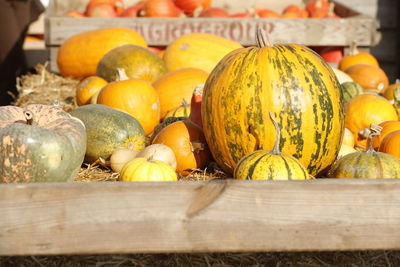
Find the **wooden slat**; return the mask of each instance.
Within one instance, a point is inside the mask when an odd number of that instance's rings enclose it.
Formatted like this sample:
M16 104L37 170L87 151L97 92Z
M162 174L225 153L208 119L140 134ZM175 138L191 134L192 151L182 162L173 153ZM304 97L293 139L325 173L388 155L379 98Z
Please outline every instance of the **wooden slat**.
M49 46L59 46L68 38L75 34L94 29L117 26L130 28L142 34L148 43L152 45L167 45L177 38L185 34L193 32L201 32L210 33L236 41L244 45L251 45L255 44L255 33L257 28L264 28L270 35L271 39L278 43L296 43L316 46L327 45L349 45L352 41L356 41L359 45L370 46L376 44L376 25L374 20L368 17L361 16L344 19L253 19L227 18L194 18L188 19L166 18L110 18L106 19L102 18L91 18L49 17L46 25L47 29L46 44Z
M0 185L0 255L27 255L121 253L205 252L242 251L299 251L400 249L400 180L343 180L323 179L303 182L272 182L241 181L138 183L81 183Z

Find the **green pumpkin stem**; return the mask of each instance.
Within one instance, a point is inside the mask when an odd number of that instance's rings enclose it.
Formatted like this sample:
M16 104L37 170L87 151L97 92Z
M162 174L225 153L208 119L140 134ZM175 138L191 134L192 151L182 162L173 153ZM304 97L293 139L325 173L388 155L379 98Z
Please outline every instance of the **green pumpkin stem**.
M257 29L256 37L256 41L257 45L259 48L268 47L272 47L273 45L266 31L260 28Z
M28 111L24 111L24 116L26 120L26 124L31 125L33 125L33 116L32 112Z
M269 115L272 122L274 126L276 134L276 139L274 145L274 147L272 151L272 154L276 155L280 155L282 153L279 151L280 139L281 138L280 133L281 133L280 128L274 117L274 115L272 111L269 111Z
M373 145L372 138L375 136L377 136L381 134L379 130L375 128L371 128L371 132L368 136L367 139L368 147L366 151L370 153L375 152L374 148L373 150Z

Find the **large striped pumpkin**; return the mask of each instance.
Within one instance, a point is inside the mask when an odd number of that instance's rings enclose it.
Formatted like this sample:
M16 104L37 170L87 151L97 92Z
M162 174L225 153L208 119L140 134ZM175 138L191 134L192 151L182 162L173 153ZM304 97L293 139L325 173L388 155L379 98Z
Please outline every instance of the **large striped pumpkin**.
M240 159L245 155L260 149L271 150L276 139L272 123L268 116L268 110L272 110L282 131L280 149L283 153L291 155L298 159L307 169L310 174L314 176L332 164L338 153L344 128L343 101L339 82L329 65L319 56L307 47L299 45L266 45L260 30L257 35L258 47L252 47L235 50L224 57L210 74L205 84L202 108L202 118L205 136L216 162L226 171L231 173Z

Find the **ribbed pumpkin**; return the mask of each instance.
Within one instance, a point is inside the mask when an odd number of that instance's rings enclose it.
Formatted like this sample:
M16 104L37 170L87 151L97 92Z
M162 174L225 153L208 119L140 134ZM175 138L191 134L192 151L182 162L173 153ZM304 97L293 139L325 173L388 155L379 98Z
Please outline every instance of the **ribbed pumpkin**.
M395 156L400 159L400 130L399 130L388 133L381 141L379 148L379 151L382 152Z
M206 143L202 129L192 122L186 119L182 121L177 121L163 128L154 138L152 142L154 144L163 144L171 148L174 152L177 162L177 167L176 171L182 175L188 175L192 171L189 169L200 169L204 168L210 159L210 153Z
M146 137L143 128L135 118L124 112L99 104L89 104L77 108L71 111L71 115L80 119L85 124L87 136L87 146L85 158L85 162L92 163L100 157L107 160L115 150L129 147L134 150L140 150L144 148L146 144Z
M93 30L77 34L67 39L60 47L58 51L57 60L58 67L61 75L67 77L82 78L95 75L97 66L101 58L113 48L128 44L132 44L144 47L147 47L147 43L141 35L130 29L119 27L112 27L108 28L105 28Z
M163 57L167 65L168 70L171 71L183 68L187 68L189 67L201 69L209 73L225 55L237 48L243 48L239 43L214 35L205 33L190 33L182 36L176 39L169 44L166 49Z
M347 74L365 90L373 91L379 93L383 92L388 87L389 83L388 77L384 71L380 67L364 64L358 64L348 68L346 71Z
M53 182L66 182L74 179L80 168L83 161L86 149L86 138L85 127L81 121L72 117L60 108L47 105L31 104L25 107L7 106L0 107L0 183Z
M102 78L97 76L89 76L81 81L77 86L76 91L76 101L78 106L86 105L87 104L91 103L91 98L99 92L104 86L108 84L108 82Z
M155 126L159 123L160 113L159 98L154 88L150 83L140 79L133 79L123 80L123 77L122 80L109 83L108 85L102 88L97 98L97 103L105 105L128 113L139 121L147 136L153 131Z
M125 182L129 181L133 182L144 181L177 181L177 175L172 167L168 164L162 161L158 160L148 159L139 157L132 160L125 164L120 173L120 180Z
M279 114L277 121L282 131L280 150L284 153L294 156L305 166L310 174L314 176L332 164L337 157L344 128L344 117L340 85L330 66L314 52L308 48L300 45L274 45L266 44L262 39L262 33L257 33L259 47L252 47L236 50L225 56L210 74L203 91L202 116L203 127L207 142L216 162L226 171L231 173L240 159L253 151L262 149L271 150L275 141L273 126L268 116L268 109Z
M193 91L195 87L199 84L204 84L208 76L208 73L200 69L196 68L185 68L169 72L161 77L152 84L156 90L160 100L160 118L163 119L168 112L180 106L184 100L188 103L190 103Z
M388 88L387 87L385 91L384 89L383 95L386 99L391 100L395 99L394 98L394 91L396 88L400 88L400 79L396 79L395 83L389 85Z
M361 51L358 50L355 42L353 42L350 46L348 53L346 53L342 60L339 62L339 66L338 67L341 71L345 71L350 67L354 65L361 64L365 64L379 67L379 64L376 58L371 54L367 52Z
M136 45L125 45L113 49L102 57L96 69L96 75L103 78L109 82L117 80L118 70L120 68L124 69L128 78L133 78L145 80L151 82L153 82L166 73L167 71L165 63L160 57L147 49Z
M400 130L400 121L396 120L391 120L393 121L386 121L379 124L380 128L381 126L382 128L380 131L380 135L373 136L372 141L372 145L374 149L374 150L378 151L380 145L383 139L390 133L395 131Z
M371 179L390 178L400 178L400 160L394 156L381 152L377 152L370 146L367 151L357 152L351 153L337 160L328 173L328 177L333 178L367 178ZM373 132L368 138L372 138Z
M366 140L367 136L362 136L362 130L370 128L371 123L375 124L379 124L385 121L394 120L398 120L398 117L396 111L389 101L382 97L374 94L364 94L356 96L347 103L345 108L346 116L345 123L346 127L353 133L356 141L356 146L366 149Z
M392 155L398 158L400 158L400 130L396 130L386 134L385 136L381 141L378 151Z
M274 125L276 134L276 140L272 151L264 150L257 150L243 157L238 163L234 171L234 178L242 180L303 180L312 178L308 174L304 166L295 158L289 155L282 154L279 150L279 145L281 136L279 127L274 118L272 112L270 112L270 117Z
M341 88L343 96L344 102L346 103L351 99L356 96L361 94L364 92L363 89L358 83L354 82L345 82L341 84Z

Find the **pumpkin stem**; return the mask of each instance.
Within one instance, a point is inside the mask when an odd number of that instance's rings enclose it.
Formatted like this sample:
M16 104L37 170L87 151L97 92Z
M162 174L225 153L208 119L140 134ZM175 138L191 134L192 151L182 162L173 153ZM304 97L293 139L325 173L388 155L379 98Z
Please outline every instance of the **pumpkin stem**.
M274 126L276 134L276 139L274 145L274 147L272 151L272 154L276 155L280 155L282 153L279 151L280 139L280 132L281 134L280 128L274 117L274 115L272 111L269 111L269 115L272 122Z
M375 152L374 148L373 150L373 145L372 138L381 134L381 130L384 128L380 126L375 124L371 124L370 129L370 133L367 138L367 141L368 147L366 152Z
M195 141L191 142L190 141L191 150L192 152L199 153L204 150L205 146L203 143Z
M357 55L359 52L357 48L357 43L354 41L352 41L350 45L349 51L349 55Z
M129 77L128 77L124 68L117 68L117 76L116 81L120 81L129 80Z
M267 47L271 47L273 46L271 40L269 38L267 33L264 29L258 28L256 34L256 42L258 47L260 48Z
M31 125L33 125L33 113L30 111L24 111L24 116L26 120L26 124Z
M204 84L199 84L195 86L193 94L197 96L202 96L203 94L204 85L206 84L202 83Z

